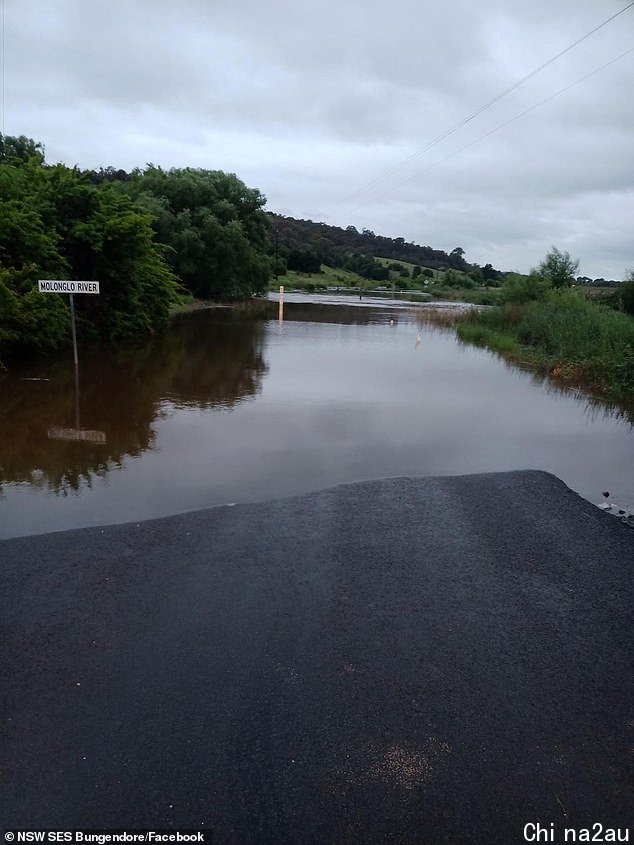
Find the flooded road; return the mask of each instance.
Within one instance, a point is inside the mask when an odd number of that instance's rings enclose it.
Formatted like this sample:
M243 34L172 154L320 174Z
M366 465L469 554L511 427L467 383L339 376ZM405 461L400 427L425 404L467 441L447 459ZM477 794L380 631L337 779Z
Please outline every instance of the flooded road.
M309 303L287 295L283 324L277 320L278 303L261 303L251 308L202 310L176 319L167 334L143 346L114 352L81 350L77 392L71 354L15 370L0 380L0 538L92 525L139 520L218 504L261 500L311 491L342 482L401 475L451 475L527 468L551 471L587 499L599 504L605 489L617 503L634 504L634 429L627 415L579 393L559 390L532 374L510 366L488 351L459 344L453 333L424 321L425 307L336 301L314 296ZM504 515L504 501L492 504Z

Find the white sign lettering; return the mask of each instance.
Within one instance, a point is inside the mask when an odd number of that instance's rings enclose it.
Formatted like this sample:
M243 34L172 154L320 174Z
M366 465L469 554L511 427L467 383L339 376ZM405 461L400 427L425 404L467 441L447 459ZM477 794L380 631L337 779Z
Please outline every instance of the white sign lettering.
M38 280L38 286L39 292L46 293L83 294L99 294L99 282L95 281L79 281L57 280Z

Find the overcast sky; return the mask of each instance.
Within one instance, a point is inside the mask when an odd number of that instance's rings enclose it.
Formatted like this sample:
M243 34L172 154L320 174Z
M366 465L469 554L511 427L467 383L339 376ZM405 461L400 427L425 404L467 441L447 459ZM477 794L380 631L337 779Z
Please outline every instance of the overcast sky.
M463 246L468 260L526 272L555 244L580 260L580 273L621 279L634 261L634 51L487 138L480 137L634 47L634 6L427 151L431 142L624 7L628 0L382 0L171 0L4 0L4 132L44 142L47 160L85 167L113 166L128 169L152 162L166 168L188 166L230 171L267 195L269 210L342 226L352 225L447 250Z

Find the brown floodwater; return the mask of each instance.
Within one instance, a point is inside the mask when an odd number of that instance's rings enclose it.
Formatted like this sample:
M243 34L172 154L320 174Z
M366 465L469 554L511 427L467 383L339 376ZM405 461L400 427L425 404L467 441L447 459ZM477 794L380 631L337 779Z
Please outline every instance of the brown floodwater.
M530 468L551 471L587 499L600 504L605 489L618 504L634 504L634 432L631 415L576 391L559 389L536 375L511 366L487 350L459 344L453 331L430 324L425 305L286 295L284 321L279 323L277 302L240 308L203 310L176 319L168 332L139 347L120 349L81 349L77 383L71 353L28 364L0 378L0 537L5 537L151 518L214 505L282 497L356 480L405 475L448 475ZM504 501L490 503L504 516Z

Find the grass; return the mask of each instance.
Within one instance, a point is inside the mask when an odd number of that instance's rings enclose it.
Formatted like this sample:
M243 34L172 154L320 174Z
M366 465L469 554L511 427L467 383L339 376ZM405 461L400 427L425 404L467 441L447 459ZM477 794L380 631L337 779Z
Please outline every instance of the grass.
M618 401L634 402L634 318L587 299L576 291L552 292L542 300L521 304L510 304L480 312L470 312L458 326L458 335L463 341L486 346L512 358L522 357L540 369L546 370L553 378L586 387Z
M371 290L385 288L389 291L396 282L406 283L407 289L428 294L437 299L487 305L497 304L500 300L500 288L464 288L443 285L444 271L434 271L434 280L423 277L403 279L397 271L390 271L390 280L374 281L366 279L351 271L331 267L322 264L320 273L308 273L289 271L284 275L270 281L268 290L277 291L282 284L288 290L296 289L310 292L324 290L331 287ZM393 263L394 259L377 258L376 260L385 265ZM411 272L415 265L404 261L398 261Z
M306 273L290 270L284 275L270 281L269 290L276 291L281 284L287 289L296 289L312 291L317 290L324 290L330 287L367 288L376 284L350 271L322 265L320 273Z
M458 333L461 340L480 346L486 346L502 354L513 355L519 354L520 350L520 346L515 337L511 334L492 329L486 326L473 321L469 318L465 318L464 322L460 323L458 327Z
M464 288L445 286L442 283L429 286L426 290L435 298L448 301L464 302L479 305L498 305L501 301L501 294L499 288Z

